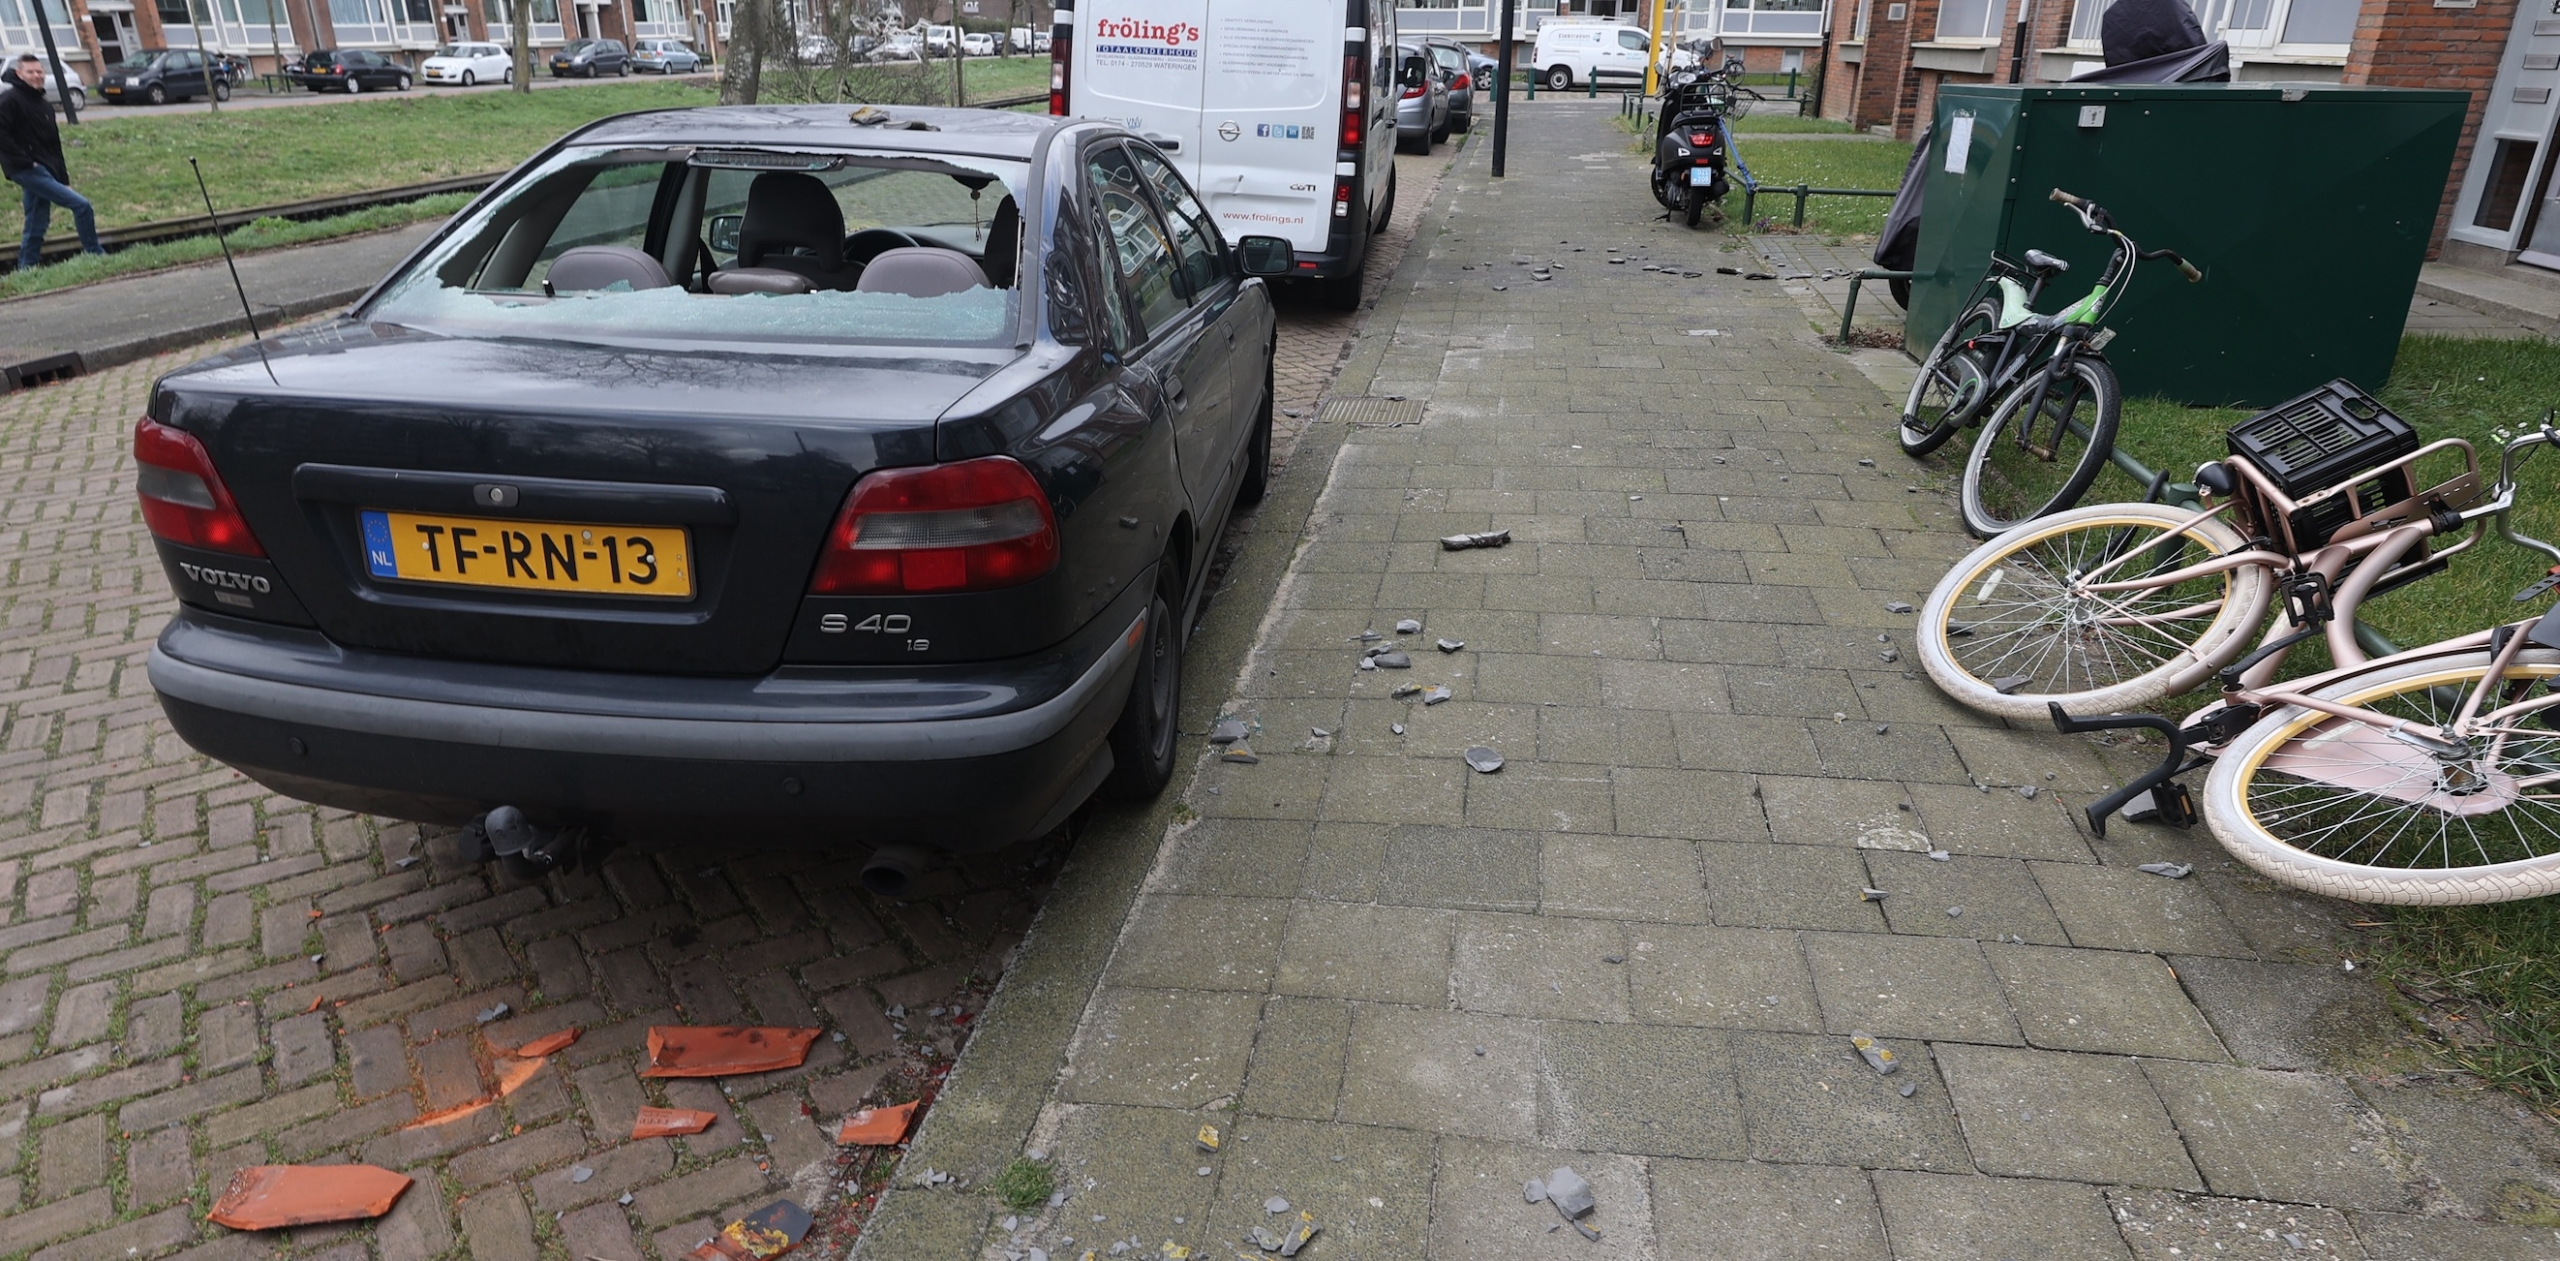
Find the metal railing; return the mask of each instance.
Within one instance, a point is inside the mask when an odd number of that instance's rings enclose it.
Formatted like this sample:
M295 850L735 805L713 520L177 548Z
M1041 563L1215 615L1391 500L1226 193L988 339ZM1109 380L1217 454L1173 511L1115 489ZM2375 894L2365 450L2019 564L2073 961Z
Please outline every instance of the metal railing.
M1743 218L1746 223L1755 222L1756 198L1765 191L1777 196L1792 196L1795 200L1792 219L1793 227L1801 228L1805 223L1807 199L1816 196L1877 197L1890 198L1898 196L1897 190L1821 188L1800 183L1791 187L1784 186L1770 187L1754 183L1746 187Z

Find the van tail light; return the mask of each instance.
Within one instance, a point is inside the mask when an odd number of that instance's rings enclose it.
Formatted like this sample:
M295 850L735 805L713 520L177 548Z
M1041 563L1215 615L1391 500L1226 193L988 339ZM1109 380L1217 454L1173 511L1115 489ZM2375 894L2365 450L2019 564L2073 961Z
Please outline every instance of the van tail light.
M984 591L1014 586L1034 580L1055 567L1059 551L1058 531L1046 496L1025 467L1009 457L994 456L948 464L874 471L859 480L828 534L809 591L816 595L877 595Z
M1069 111L1068 105L1071 83L1071 71L1069 57L1073 41L1072 27L1062 20L1053 30L1052 60L1049 93L1049 113L1054 116L1065 116ZM1061 19L1071 19L1073 10L1062 8L1054 15Z
M242 556L262 557L266 555L216 471L205 448L194 436L145 417L136 426L134 441L141 509L147 527L154 536L178 545Z
M1351 178L1338 176L1335 191L1333 217L1348 219L1353 197L1353 182Z
M1346 55L1345 62L1340 145L1345 148L1355 148L1362 144L1364 132L1365 93L1364 56L1357 52Z

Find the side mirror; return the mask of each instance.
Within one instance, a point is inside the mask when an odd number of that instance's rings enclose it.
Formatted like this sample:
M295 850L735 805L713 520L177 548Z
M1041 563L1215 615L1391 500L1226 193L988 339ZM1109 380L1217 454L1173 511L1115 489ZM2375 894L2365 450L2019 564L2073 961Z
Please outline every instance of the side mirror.
M709 225L709 245L717 252L735 255L739 249L743 223L743 215L722 215L713 217Z
M1288 240L1278 237L1257 235L1241 237L1236 247L1237 260L1240 271L1250 276L1273 277L1288 275L1295 270L1294 248Z

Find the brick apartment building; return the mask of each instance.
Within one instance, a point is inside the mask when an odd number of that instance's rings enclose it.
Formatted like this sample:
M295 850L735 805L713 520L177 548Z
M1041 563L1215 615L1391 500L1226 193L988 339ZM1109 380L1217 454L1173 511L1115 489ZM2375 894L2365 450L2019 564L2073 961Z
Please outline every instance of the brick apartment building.
M2560 205L2541 213L2552 192L2554 93L2560 86L2560 14L2514 0L2199 0L2199 15L2208 36L2231 44L2234 80L2343 83L2466 90L2474 96L2435 233L2443 258L2491 268L2514 261L2560 273ZM2057 81L2102 63L2098 24L2109 0L1832 0L1825 26L1827 52L1818 108L1822 116L1908 139L1926 125L1940 85Z
M445 42L466 39L512 43L512 0L0 0L0 49L10 55L43 49L33 15L42 4L60 52L84 83L95 85L99 68L146 48L204 49L242 56L263 73L311 48L363 48L411 65ZM584 36L613 38L678 37L709 47L725 34L731 0L533 0L530 36L538 50Z

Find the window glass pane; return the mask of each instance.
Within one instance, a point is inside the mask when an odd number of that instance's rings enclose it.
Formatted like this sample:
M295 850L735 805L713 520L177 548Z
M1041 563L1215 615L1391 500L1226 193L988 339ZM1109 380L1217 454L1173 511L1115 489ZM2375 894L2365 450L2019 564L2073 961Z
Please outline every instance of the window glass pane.
M1940 10L1936 38L1943 40L1983 39L1990 37L2005 5L1999 0L1946 0Z
M1158 197L1158 204L1165 209L1179 250L1183 271L1195 295L1218 286L1227 274L1223 243L1214 227L1210 216L1173 168L1154 155L1141 151L1136 154L1139 165Z
M2281 42L2303 44L2346 44L2352 41L2360 7L2357 0L2292 0L2281 37Z
M1145 334L1159 332L1179 318L1187 303L1176 286L1176 253L1153 212L1127 155L1115 146L1097 151L1088 161L1088 173L1096 192L1098 207L1110 238L1108 243Z

